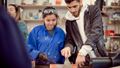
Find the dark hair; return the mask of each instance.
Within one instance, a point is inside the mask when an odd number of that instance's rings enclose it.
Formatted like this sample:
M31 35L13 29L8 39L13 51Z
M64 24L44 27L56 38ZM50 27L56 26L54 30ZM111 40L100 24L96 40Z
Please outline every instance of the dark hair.
M10 4L7 6L13 6L15 8L16 14L17 14L16 19L20 20L21 19L20 16L20 6L18 6L15 4Z
M16 12L20 11L19 10L19 7L15 4L10 4L7 6L13 6L14 7Z
M44 18L48 15L54 14L57 18L58 16L57 12L55 8L51 6L47 6L49 7L44 8L42 14L43 19Z
M69 4L74 1L76 1L80 2L80 0L65 0L65 3Z

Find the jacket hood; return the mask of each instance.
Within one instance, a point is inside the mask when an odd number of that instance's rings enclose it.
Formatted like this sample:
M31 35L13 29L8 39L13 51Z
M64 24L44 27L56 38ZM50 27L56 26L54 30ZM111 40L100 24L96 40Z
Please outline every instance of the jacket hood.
M67 12L65 16L66 19L69 20L78 20L80 17L80 13L85 12L85 10L88 10L88 5L84 5L81 9L81 10L78 17L73 16L70 11Z

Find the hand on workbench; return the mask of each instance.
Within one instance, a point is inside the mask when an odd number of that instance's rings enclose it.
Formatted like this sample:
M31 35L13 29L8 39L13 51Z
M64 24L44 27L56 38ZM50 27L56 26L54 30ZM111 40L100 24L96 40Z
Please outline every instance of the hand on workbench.
M66 58L70 57L71 56L71 52L70 47L65 47L65 48L61 50L61 54Z
M85 60L85 56L81 55L78 53L76 60L76 62L77 66L81 67L84 66Z

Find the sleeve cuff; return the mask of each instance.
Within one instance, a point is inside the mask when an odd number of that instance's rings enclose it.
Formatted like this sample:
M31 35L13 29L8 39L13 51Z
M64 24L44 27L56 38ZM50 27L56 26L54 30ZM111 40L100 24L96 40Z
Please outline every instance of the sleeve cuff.
M81 49L80 48L79 53L84 56L85 56L92 51L92 47L89 45L83 45Z
M69 47L72 53L73 49L73 46L72 45L68 43L68 44L65 45L65 47Z
M32 60L35 60L37 57L39 53L39 51L34 50L31 52L31 56Z

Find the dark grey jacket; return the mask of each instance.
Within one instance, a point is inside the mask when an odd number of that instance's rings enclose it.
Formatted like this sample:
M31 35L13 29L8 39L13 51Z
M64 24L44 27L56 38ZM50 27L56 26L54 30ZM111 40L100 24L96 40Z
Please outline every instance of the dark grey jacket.
M104 45L103 30L103 25L101 15L101 13L97 6L90 6L88 7L89 9L85 11L84 19L84 23L85 33L87 37L87 42L86 40L85 44L83 44L83 42L81 38L81 36L79 32L78 26L76 22L76 20L70 21L71 20L66 20L66 34L67 32L65 45L67 48L67 46L71 48L72 52L75 53L73 52L75 47L76 47L76 52L75 50L76 54L80 49L82 46L82 45L90 45L93 49L95 52L96 56L100 56L104 57L102 56L107 56Z

